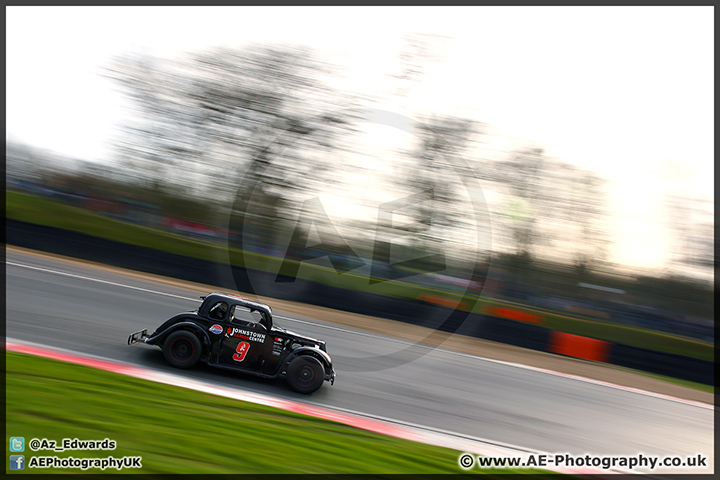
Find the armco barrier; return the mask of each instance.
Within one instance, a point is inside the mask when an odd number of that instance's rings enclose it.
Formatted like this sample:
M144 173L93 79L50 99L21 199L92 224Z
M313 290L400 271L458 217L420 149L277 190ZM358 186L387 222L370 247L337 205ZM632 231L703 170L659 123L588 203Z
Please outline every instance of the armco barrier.
M714 386L714 362L707 361L670 353L659 352L638 347L615 343L612 347L608 363L630 368L706 384Z
M539 326L496 317L473 315L472 318L482 318L481 327L472 336L498 342L541 351L548 351L549 340L552 330Z
M235 290L278 299L293 301L399 321L527 348L598 361L605 359L607 363L713 385L714 362L670 354L555 332L534 323L537 318L525 316L516 320L487 315L470 314L450 309L432 302L397 299L370 293L349 291L301 279L281 284L274 283L274 275L256 271L248 272L241 268L218 262L201 260L91 236L66 230L6 219L6 244L84 259L133 270L199 283L212 284L221 289ZM251 284L248 273L253 277Z
M104 239L66 230L6 219L6 244L13 245L108 264L119 267L196 282L215 277L218 267L211 262L154 250L147 248Z

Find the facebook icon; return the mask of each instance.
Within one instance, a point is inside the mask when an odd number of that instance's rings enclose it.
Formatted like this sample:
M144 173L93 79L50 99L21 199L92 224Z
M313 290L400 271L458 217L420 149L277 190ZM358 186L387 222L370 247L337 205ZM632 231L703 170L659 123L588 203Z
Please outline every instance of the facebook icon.
M10 465L9 465L11 470L23 470L24 468L24 455L11 455L10 458Z

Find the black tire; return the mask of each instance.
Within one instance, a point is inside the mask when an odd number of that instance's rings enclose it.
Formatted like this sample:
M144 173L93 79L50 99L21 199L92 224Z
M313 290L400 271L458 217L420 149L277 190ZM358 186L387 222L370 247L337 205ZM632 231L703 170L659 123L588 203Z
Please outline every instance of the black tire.
M324 380L325 372L323 365L317 358L305 355L306 356L300 356L291 361L286 371L287 375L286 379L292 388L297 392L307 394L314 392L322 386Z
M199 361L202 351L202 346L200 341L194 333L186 330L179 330L170 334L165 340L163 344L163 352L166 359L169 364L177 368L181 368L185 369L193 367Z

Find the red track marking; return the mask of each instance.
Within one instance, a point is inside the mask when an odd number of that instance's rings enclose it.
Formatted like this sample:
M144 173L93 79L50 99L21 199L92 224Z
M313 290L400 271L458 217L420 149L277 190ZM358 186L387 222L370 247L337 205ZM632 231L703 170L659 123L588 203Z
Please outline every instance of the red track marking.
M334 421L365 430L414 441L420 441L410 430L392 424L302 403L288 400L278 399L265 395L240 392L233 390L208 385L203 391L282 409L288 411ZM147 368L139 367L104 359L100 359L76 353L66 352L49 347L6 341L6 350L22 353L78 364L102 370L129 376L198 390L206 384L188 379L173 380L174 375L165 375Z

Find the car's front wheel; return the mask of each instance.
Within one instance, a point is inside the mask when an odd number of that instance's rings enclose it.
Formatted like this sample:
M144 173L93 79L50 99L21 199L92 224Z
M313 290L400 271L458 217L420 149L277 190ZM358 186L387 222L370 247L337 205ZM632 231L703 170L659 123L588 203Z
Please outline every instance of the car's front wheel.
M324 379L324 368L321 362L317 358L309 356L300 356L291 361L287 369L287 381L294 390L298 392L308 394L317 390L322 386Z
M165 340L163 344L163 353L168 363L173 366L179 368L191 368L199 361L202 351L202 347L200 341L194 333L184 330L180 330L170 334Z

